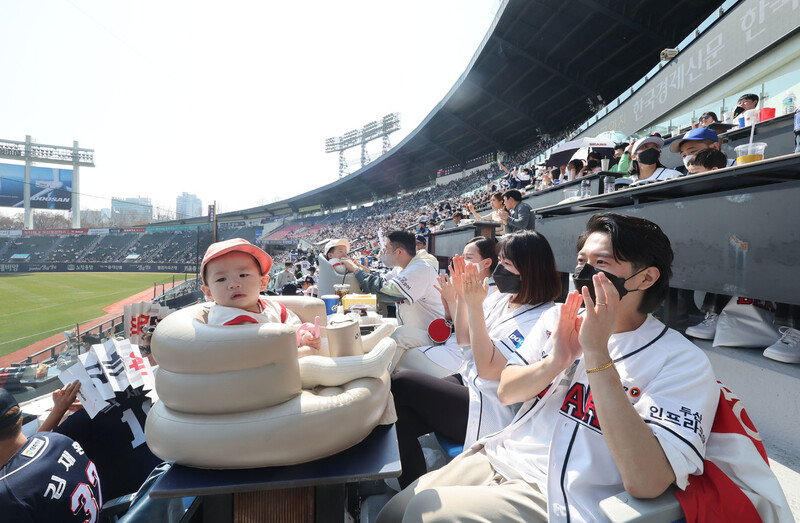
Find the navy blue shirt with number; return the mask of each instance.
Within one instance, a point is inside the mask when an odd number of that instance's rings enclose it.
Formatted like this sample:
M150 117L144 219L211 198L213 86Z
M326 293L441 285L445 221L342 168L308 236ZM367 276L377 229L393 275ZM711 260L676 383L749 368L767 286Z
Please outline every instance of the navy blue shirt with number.
M108 500L124 495L136 492L149 474L162 461L151 452L145 441L144 427L151 401L140 388L135 389L129 388L125 391L116 393L115 398L110 406L91 419L83 408L67 418L55 431L65 435L79 442L96 465L103 483L103 492Z
M50 432L42 432L31 436L18 452L0 469L0 520L12 523L25 522L97 522L102 504L102 496L99 476L95 466L78 443L63 435Z

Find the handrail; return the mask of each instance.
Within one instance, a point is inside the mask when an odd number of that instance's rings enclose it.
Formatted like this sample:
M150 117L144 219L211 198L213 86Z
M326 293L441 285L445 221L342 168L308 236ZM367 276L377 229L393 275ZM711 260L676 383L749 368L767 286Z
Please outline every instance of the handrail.
M30 355L24 360L12 365L15 366L25 366L48 359L56 359L57 355L63 352L73 340L64 340L40 351ZM123 315L119 315L103 322L81 333L76 333L75 339L80 347L79 337L96 332L101 338L106 337L109 333L113 333L117 325L123 324ZM39 358L42 354L49 353L49 357ZM109 328L105 327L110 324Z

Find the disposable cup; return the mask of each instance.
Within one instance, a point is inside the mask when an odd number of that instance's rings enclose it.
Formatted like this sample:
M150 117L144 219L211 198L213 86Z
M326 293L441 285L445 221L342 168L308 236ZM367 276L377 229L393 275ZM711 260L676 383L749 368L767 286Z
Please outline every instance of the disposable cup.
M337 306L339 303L339 296L334 294L332 295L325 295L321 296L321 298L325 304L326 310L326 314L330 315L335 313Z
M762 142L755 142L737 146L734 148L736 156L736 164L739 165L760 161L764 159L764 154L767 144Z
M575 198L579 197L579 189L563 189L563 191L564 199Z

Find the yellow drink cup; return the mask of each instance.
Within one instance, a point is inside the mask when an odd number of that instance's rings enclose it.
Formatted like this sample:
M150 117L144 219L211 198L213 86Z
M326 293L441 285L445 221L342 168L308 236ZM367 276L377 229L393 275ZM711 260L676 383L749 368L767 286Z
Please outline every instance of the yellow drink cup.
M767 144L762 142L755 142L737 146L734 148L736 156L736 164L740 165L764 160L764 154Z

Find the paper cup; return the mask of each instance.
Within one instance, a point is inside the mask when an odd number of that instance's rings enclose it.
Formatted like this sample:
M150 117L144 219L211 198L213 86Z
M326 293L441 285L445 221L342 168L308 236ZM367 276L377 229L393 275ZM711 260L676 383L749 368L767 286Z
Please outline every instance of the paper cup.
M339 302L339 297L336 295L323 295L321 298L325 304L326 310L326 314L328 315L335 314L337 306Z

